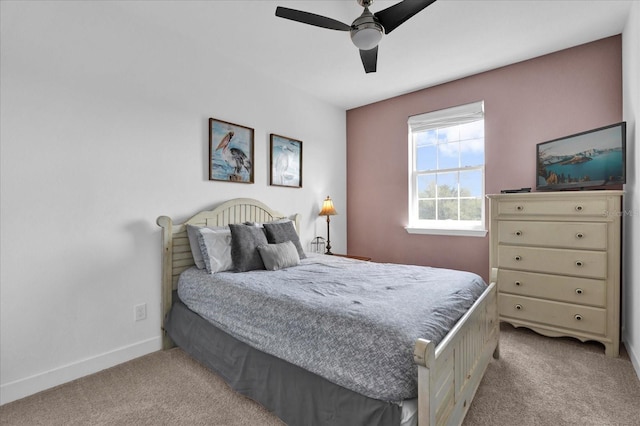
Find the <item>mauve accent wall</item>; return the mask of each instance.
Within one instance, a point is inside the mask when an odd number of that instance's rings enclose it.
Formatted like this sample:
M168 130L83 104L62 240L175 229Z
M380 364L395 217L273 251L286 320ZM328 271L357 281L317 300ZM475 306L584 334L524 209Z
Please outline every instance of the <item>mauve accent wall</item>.
M436 236L408 234L405 230L408 214L408 139L407 118L413 115L481 100L485 101L485 129L486 193L491 194L507 188L535 187L535 145L540 142L622 121L622 59L621 36L618 35L397 97L347 111L347 245L349 254L371 256L374 261L423 265L473 271L488 280L489 238Z

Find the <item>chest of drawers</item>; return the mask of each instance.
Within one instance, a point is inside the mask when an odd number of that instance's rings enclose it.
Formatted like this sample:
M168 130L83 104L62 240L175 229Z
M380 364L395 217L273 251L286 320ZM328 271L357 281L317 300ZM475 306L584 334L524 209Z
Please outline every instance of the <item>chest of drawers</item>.
M592 340L603 343L607 356L618 356L620 333L621 229L621 205L622 191L581 191L577 192L537 192L531 193L490 195L490 266L497 275L499 319L517 327L524 326L546 336L571 336L583 341Z

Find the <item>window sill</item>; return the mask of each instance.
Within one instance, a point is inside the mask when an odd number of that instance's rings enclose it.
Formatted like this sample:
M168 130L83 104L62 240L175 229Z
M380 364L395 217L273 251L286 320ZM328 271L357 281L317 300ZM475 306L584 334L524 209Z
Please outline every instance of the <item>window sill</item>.
M442 229L424 228L408 227L408 226L404 229L410 234L438 235L454 236L475 237L485 237L488 231L479 229Z

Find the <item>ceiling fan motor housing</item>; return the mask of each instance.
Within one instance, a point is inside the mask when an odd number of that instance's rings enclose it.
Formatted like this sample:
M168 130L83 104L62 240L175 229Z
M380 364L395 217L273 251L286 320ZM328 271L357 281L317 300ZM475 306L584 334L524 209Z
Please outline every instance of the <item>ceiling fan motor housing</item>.
M365 5L365 9L361 16L355 19L352 24L352 28L350 32L351 39L355 46L362 50L369 50L375 48L381 39L384 32L384 29L375 16L374 16ZM358 0L361 2L373 2L366 0Z

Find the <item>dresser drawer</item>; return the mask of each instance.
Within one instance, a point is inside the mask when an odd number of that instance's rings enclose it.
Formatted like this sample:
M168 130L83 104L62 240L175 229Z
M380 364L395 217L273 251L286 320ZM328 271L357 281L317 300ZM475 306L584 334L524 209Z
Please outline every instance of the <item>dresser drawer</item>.
M499 270L497 281L499 292L540 298L591 306L605 307L606 301L606 281L601 280L553 275L507 270Z
M498 200L497 211L498 216L522 216L533 215L537 216L546 215L552 215L569 216L573 218L586 217L604 217L609 209L609 204L606 198L582 198L574 197L568 200L558 199L516 200Z
M572 248L598 250L605 250L607 246L607 223L553 222L521 221L501 221L498 225L498 243L566 248Z
M525 247L505 245L499 245L497 263L499 268L513 269L524 271L548 273L591 278L606 278L607 264L607 253L594 251Z
M507 317L586 332L602 335L606 334L606 310L598 308L576 305L552 301L542 300L521 296L498 294L498 300L500 317Z

